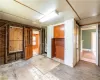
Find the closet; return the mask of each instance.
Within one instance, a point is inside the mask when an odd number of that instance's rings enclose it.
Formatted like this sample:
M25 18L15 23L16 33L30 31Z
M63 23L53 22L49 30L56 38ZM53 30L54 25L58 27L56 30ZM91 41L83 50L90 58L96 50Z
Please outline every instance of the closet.
M52 38L52 59L54 57L58 58L62 60L64 60L64 24L60 25L54 26L54 38Z

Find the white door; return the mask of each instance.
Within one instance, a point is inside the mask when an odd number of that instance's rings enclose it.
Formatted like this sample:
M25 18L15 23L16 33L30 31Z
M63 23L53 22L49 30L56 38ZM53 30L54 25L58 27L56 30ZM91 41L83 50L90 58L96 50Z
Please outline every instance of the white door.
M92 32L92 51L94 54L96 58L96 32Z

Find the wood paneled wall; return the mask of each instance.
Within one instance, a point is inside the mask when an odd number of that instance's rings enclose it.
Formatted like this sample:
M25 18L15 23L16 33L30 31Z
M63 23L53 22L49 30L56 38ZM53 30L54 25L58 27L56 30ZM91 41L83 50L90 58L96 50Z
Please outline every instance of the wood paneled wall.
M5 41L6 39L6 35L5 30L6 32L6 27L0 27L0 64L4 64L5 54L6 45Z
M26 52L27 50L27 52L32 54L32 45L30 46L31 45L27 45L33 41L30 41L30 37L31 39L32 37L26 35L28 40L24 40L25 38L25 33L31 34L30 30L29 32L30 27L32 29L40 30L42 29L34 26L32 26L28 25L15 22L13 22L5 20L0 19L0 46L1 44L0 49L0 64L9 63L7 62L12 62L14 60L21 59L25 58ZM20 30L18 29L17 31L17 29L13 31L12 29L11 33L9 29L10 26L17 27L17 28L21 28ZM26 27L28 30L26 30L26 33L24 30ZM14 50L16 52L13 52ZM28 54L26 55L31 55L29 54ZM21 51L18 50L23 50ZM11 50L12 52L10 52ZM13 36L10 36L11 35ZM18 37L15 37L16 36ZM20 44L17 44L18 43ZM11 53L13 54L10 54Z
M23 28L17 27L10 27L9 32L9 52L14 51L14 52L17 51L23 51L23 48L22 50L23 46L22 47L23 43Z
M64 38L53 38L52 41L52 59L54 57L64 60Z
M60 25L54 26L54 38L64 38L64 24Z

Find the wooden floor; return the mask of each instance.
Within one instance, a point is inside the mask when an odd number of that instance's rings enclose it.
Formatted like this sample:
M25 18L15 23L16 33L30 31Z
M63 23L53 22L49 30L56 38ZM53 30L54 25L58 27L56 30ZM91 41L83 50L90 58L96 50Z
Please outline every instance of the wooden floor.
M89 62L96 63L96 55L93 54L96 54L91 51L85 51L84 49L81 53L81 60L88 61Z
M93 53L94 52L88 51L82 51L82 53L81 53L83 58L85 58L95 60L96 57L95 56Z
M0 80L100 80L100 68L94 64L82 61L79 62L75 68L72 68L68 66L61 64L60 63L50 59L41 55L37 56L36 56L32 58L31 59L26 61L22 60L17 61L9 64L3 65L0 66Z
M100 80L100 68L98 67L94 64L82 61L80 61L76 66L75 68L72 68L68 66L61 64L56 68L50 72L52 73L52 74L58 78L60 79L58 80Z

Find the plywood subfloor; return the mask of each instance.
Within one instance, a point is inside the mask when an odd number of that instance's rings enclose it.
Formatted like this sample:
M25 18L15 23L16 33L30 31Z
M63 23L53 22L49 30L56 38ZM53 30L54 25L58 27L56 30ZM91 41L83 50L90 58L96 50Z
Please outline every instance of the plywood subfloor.
M22 60L17 61L12 63L0 66L0 80L100 80L100 68L93 64L82 61L81 60L75 68L72 68L70 67L59 63L46 57L39 55L40 56L36 56L31 59L26 61ZM46 68L48 69L45 69Z

